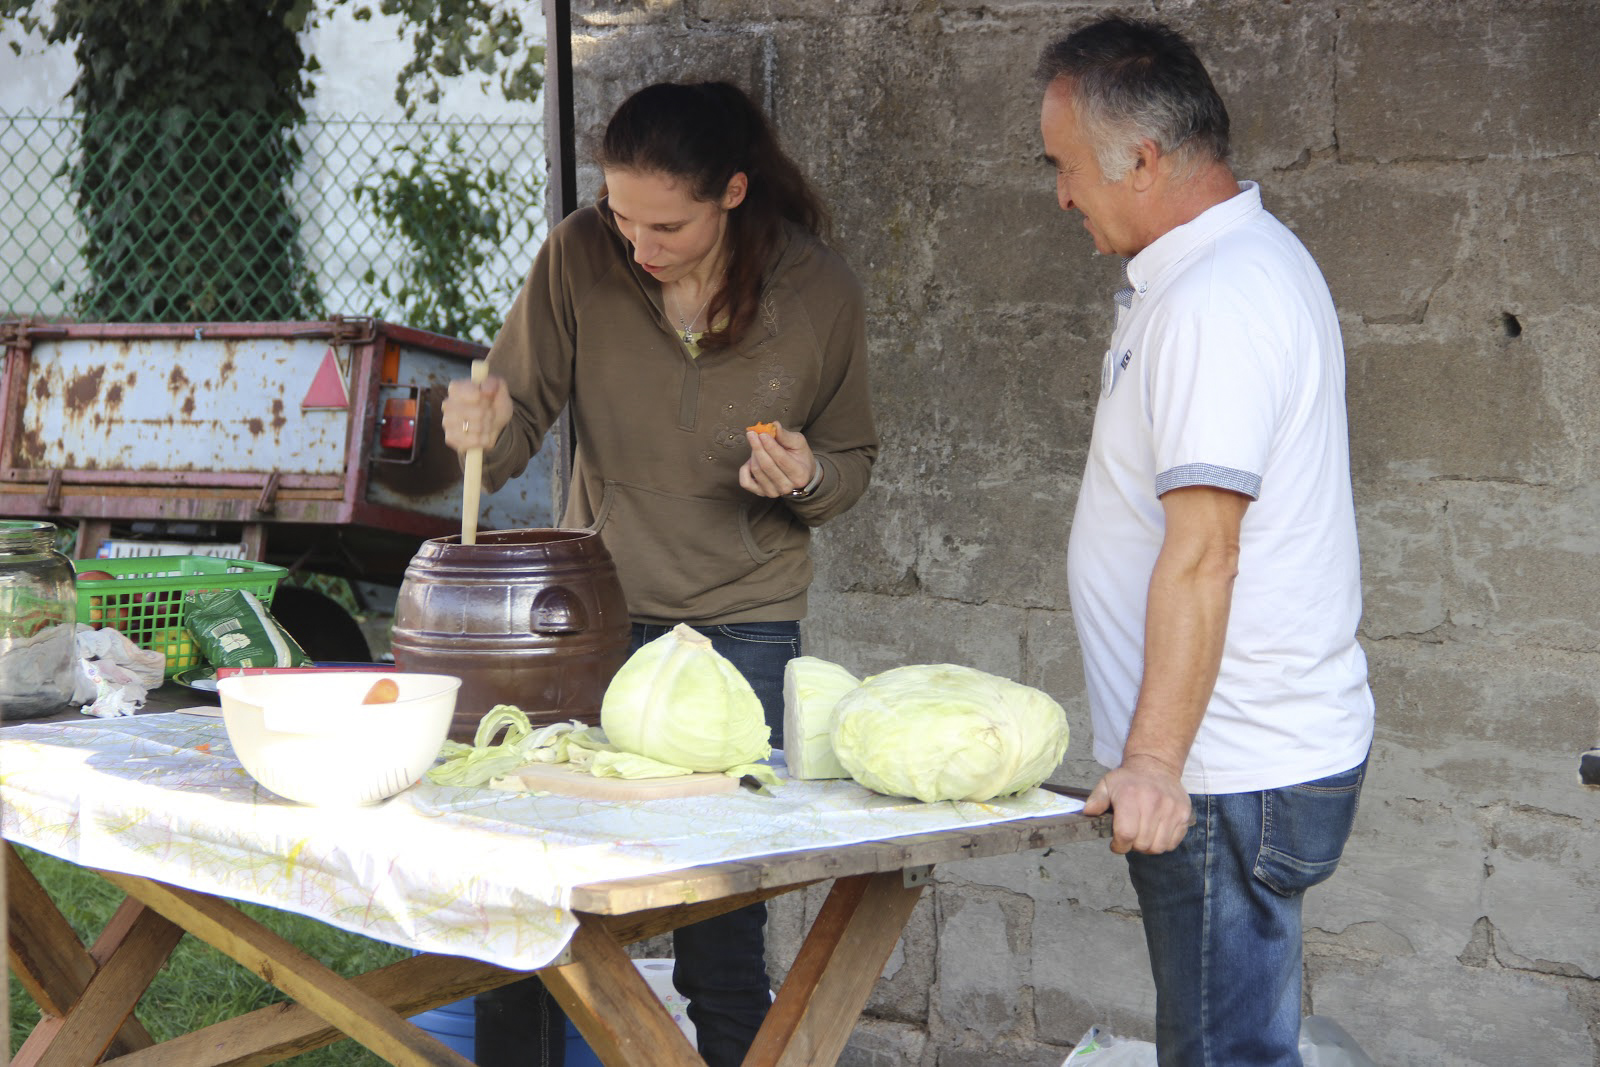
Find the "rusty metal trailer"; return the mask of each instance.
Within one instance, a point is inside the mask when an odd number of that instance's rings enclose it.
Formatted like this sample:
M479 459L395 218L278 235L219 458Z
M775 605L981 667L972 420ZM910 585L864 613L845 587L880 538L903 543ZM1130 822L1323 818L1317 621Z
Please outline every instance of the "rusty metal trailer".
M0 516L39 518L78 530L76 555L91 558L118 535L237 540L248 558L395 586L421 540L460 530L460 470L454 453L444 445L438 410L449 380L466 376L471 361L486 354L484 346L378 320L336 317L324 322L173 324L69 324L0 321L6 363L0 381ZM552 451L548 449L523 476L484 502L483 529L549 524L553 510Z

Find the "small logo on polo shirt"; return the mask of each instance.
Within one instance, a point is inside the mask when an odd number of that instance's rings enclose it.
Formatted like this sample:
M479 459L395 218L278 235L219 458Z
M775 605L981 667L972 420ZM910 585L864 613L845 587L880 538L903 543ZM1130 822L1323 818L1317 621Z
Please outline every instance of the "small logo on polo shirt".
M1108 350L1105 355L1102 373L1102 397L1109 397L1114 389L1117 379L1130 363L1132 353L1130 349L1124 351L1119 357L1114 350Z

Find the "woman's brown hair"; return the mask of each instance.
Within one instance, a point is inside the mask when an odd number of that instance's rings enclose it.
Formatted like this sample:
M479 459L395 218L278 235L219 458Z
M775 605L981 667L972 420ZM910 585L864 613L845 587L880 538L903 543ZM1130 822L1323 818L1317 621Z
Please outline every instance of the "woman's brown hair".
M784 221L795 223L813 234L822 234L829 224L826 209L794 162L782 151L765 115L741 89L727 82L657 83L632 94L610 119L595 158L600 167L663 174L687 183L697 201L719 201L734 173L744 172L749 180L745 199L728 213L727 284L712 296L707 323L725 322L702 336L699 345L709 350L739 343L758 315L764 271L781 240Z

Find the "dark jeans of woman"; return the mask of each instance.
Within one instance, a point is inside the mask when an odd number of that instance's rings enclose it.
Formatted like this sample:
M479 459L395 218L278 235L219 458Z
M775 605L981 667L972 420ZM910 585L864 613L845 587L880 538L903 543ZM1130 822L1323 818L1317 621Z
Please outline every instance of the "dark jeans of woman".
M695 1026L698 1048L709 1067L736 1067L741 1064L770 1005L771 996L764 956L765 904L756 904L674 931L674 986L688 1001L688 1015ZM476 1063L481 1067L564 1067L565 1016L536 976L476 996ZM800 654L799 622L767 622L695 627L713 642L713 647L739 669L761 700L774 748L782 748L782 686L785 664ZM633 624L632 649L666 634L670 626Z

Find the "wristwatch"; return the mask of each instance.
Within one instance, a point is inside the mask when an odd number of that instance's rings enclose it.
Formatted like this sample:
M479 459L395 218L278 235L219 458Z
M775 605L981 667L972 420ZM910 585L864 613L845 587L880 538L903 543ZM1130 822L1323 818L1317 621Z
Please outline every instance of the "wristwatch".
M809 481L803 488L793 489L787 495L790 500L803 500L809 498L815 493L823 478L823 469L819 460L814 460L815 467L813 475Z

